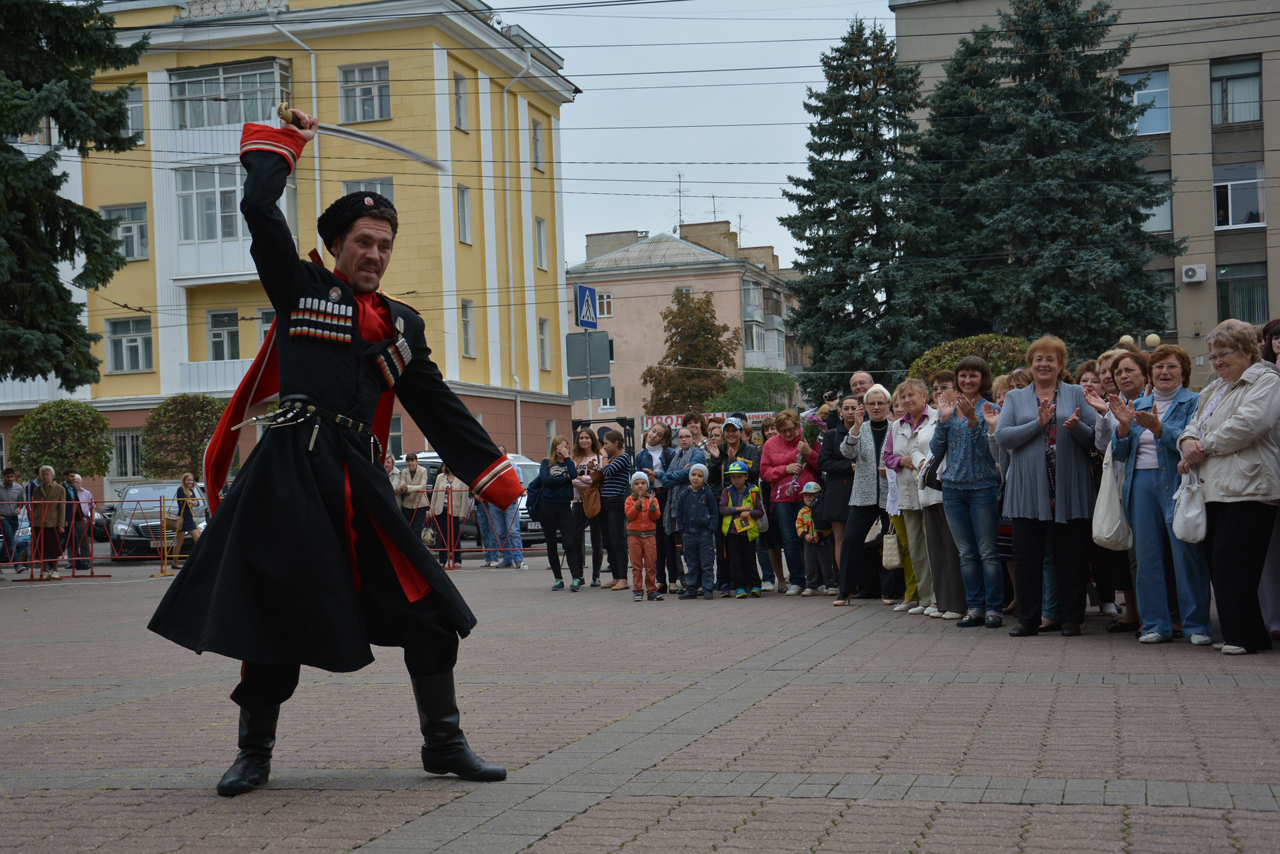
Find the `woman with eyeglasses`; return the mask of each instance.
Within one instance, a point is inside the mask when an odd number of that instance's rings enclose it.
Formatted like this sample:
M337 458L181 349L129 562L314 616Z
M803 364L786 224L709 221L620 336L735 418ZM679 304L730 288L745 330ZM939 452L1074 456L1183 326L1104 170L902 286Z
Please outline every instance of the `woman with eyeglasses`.
M805 574L800 537L796 530L796 519L803 504L802 488L809 482L820 482L819 450L810 446L802 437L799 418L795 411L788 409L778 413L773 421L779 433L767 440L762 449L760 468L761 478L772 485L771 507L776 515L790 585L787 590L787 595L798 595L803 590Z
M1207 534L1204 542L1223 637L1222 652L1229 655L1249 654L1272 648L1272 640L1262 616L1258 590L1280 499L1280 456L1274 434L1280 415L1280 374L1263 363L1253 327L1239 320L1227 320L1217 326L1206 340L1210 362L1218 377L1201 389L1197 409L1178 440L1181 473L1194 472L1199 476L1207 514Z
M854 598L865 599L879 598L884 592L881 588L882 565L877 557L878 550L866 548L867 536L877 524L883 531L892 531L887 513L888 486L883 458L883 450L889 427L891 396L883 385L875 384L865 394L862 406L855 411L853 422L839 449L844 457L855 461L855 471L841 560L840 593L833 606L849 605Z

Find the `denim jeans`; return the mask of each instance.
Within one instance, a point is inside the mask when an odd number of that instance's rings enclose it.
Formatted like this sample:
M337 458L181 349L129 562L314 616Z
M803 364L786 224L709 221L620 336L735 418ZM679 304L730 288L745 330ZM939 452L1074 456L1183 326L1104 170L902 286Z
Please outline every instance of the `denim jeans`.
M477 521L484 549L484 561L491 563L500 563L502 559L498 538L494 530L494 524L500 522L501 514L495 507L487 503L477 502Z
M496 532L503 563L519 564L523 563L523 544L519 521L520 502L516 499L502 514L502 527Z
M800 509L804 506L802 502L784 502L778 501L773 503L772 507L775 512L787 571L791 584L803 587L805 575L802 546L802 542L796 529L796 522Z
M1163 556L1166 536L1171 548L1176 581L1177 598L1184 634L1211 634L1209 572L1203 543L1186 544L1172 534L1172 499L1160 482L1160 472L1154 469L1136 469L1131 490L1130 509L1138 567L1136 589L1143 633L1156 632L1167 639L1172 637L1172 620L1169 607Z
M943 486L943 502L948 522L961 559L961 569L969 613L1001 613L1003 606L1003 569L998 551L997 536L1000 515L998 488L962 489Z
M696 591L700 589L706 591L714 589L714 579L716 567L715 558L714 533L709 529L701 532L683 531L684 562L686 567L685 585L687 590Z
M15 555L17 542L18 516L1 516L0 521L0 532L3 536L3 551L0 551L0 563L13 563Z

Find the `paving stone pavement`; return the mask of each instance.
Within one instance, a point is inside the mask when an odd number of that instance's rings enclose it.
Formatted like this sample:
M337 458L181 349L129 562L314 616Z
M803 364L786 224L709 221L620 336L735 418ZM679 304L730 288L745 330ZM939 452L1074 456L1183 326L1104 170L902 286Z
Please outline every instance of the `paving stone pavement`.
M638 603L622 592L551 593L547 571L462 570L453 576L481 619L463 646L457 672L464 725L475 749L512 770L506 783L481 785L425 775L417 765L416 718L405 672L393 649L356 675L305 670L298 692L282 712L272 780L264 789L236 799L217 798L212 787L234 755L236 708L226 699L239 669L234 661L190 654L144 631L146 622L169 581L146 578L153 566L114 567L111 581L19 585L0 575L0 845L26 852L343 852L659 852L1051 851L1270 852L1280 823L1280 655L1227 657L1184 643L1148 647L1102 632L1102 617L1090 617L1083 638L1009 639L1006 634L893 613L877 602L840 610L814 598Z

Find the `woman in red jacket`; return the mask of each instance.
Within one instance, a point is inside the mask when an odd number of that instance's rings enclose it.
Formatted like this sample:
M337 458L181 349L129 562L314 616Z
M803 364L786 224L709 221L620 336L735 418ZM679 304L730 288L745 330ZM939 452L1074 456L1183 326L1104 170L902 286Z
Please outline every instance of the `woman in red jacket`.
M767 440L763 446L760 469L762 479L772 484L772 507L776 514L788 574L792 580L792 586L803 588L804 571L801 542L795 528L796 519L803 504L802 492L806 483L820 481L821 470L818 466L820 448L812 448L801 436L799 416L789 408L775 415L775 425L779 433Z

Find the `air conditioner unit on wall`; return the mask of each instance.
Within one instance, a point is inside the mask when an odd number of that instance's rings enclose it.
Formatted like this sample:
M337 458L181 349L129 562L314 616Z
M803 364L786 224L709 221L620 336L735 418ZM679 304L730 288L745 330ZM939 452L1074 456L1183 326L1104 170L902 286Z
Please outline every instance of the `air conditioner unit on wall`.
M1197 265L1184 265L1182 268L1182 280L1184 283L1197 282L1203 282L1207 281L1207 265L1203 264Z

